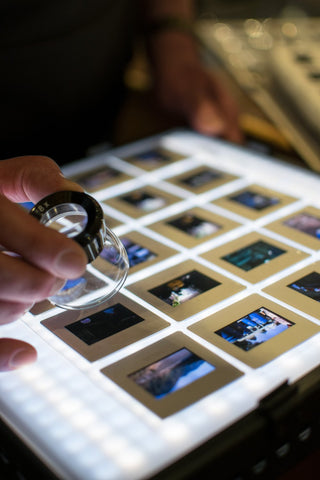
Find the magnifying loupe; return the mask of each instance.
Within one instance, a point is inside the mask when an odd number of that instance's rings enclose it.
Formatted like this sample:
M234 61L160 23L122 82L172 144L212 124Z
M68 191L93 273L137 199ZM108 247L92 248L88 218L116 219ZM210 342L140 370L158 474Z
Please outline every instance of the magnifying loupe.
M41 223L62 233L76 241L85 251L88 258L88 262L85 273L80 278L67 280L63 288L49 299L53 304L68 310L82 310L101 305L117 293L124 283L129 269L129 262L125 248L117 236L106 226L102 209L99 203L91 196L83 192L61 191L50 195L41 200L31 209L30 214L38 219Z

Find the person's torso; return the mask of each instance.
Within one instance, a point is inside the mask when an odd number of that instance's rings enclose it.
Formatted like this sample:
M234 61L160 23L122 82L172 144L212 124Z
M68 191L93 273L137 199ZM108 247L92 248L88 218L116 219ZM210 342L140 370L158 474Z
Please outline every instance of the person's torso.
M2 67L0 78L0 105L2 113L0 123L0 139L9 140L43 131L51 126L70 122L86 112L91 112L100 106L108 106L108 98L112 101L126 64L130 56L136 20L135 11L136 2L132 0L1 0L0 4L0 63Z

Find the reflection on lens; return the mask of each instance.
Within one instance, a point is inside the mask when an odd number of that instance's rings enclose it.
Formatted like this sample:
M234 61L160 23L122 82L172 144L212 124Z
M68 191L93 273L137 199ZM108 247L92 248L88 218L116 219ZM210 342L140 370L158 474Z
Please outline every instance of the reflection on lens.
M85 292L85 288L87 283L84 277L79 277L81 278L71 280L67 280L63 288L56 294L50 298L51 302L57 304L62 303L62 304L71 302L75 300L81 296Z
M55 305L68 310L81 310L101 305L108 301L114 294L118 292L123 285L126 279L129 267L129 262L126 250L120 240L110 229L106 228L104 246L100 254L94 261L87 265L85 273L77 279L73 280L68 280L62 289L56 294L48 299ZM106 255L111 257L112 261L106 263L105 258Z

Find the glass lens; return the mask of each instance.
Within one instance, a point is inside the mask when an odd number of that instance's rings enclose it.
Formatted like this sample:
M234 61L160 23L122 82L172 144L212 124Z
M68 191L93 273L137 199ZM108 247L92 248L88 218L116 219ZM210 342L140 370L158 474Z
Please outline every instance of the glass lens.
M129 267L129 263L126 251L120 240L113 231L106 227L103 249L98 257L88 265L85 272L80 278L67 280L63 288L56 294L48 299L55 305L65 309L76 310L81 310L97 306L104 303L120 290L126 279ZM87 222L87 216L86 212L80 205L74 204L62 204L50 209L41 221L45 225L55 229L71 238L79 234L85 229Z

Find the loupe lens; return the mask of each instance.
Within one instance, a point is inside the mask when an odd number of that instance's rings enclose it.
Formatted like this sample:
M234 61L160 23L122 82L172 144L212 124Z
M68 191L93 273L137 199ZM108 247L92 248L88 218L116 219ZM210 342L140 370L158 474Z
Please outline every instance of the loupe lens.
M76 279L67 280L63 288L48 300L55 305L70 310L81 310L101 305L117 293L124 283L129 267L129 263L126 251L120 240L105 224L101 207L93 198L86 194L77 192L57 192L38 203L30 212L35 216L45 225L73 238L85 248L89 262L83 275ZM71 201L64 201L67 197Z

